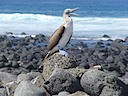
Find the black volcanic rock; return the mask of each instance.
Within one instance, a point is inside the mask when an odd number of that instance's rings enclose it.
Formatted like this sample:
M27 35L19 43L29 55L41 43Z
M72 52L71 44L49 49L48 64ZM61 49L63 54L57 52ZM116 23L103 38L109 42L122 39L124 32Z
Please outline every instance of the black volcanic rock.
M125 39L125 42L128 42L128 35Z
M98 58L104 60L106 59L107 55L103 52L102 52L98 54Z
M4 62L1 61L0 64L0 68L4 67L5 66Z
M62 91L67 91L72 93L75 92L81 88L79 82L75 77L68 73L63 69L59 68L60 69L55 69L52 74L48 80L47 79L45 83L44 83L46 88L48 92L52 94L56 94Z
M89 69L90 65L89 67L89 64L85 63L81 63L81 65L80 63L78 67L81 68Z
M6 39L0 43L0 47L3 48L12 47L12 46L11 42L7 39Z
M114 57L112 56L108 56L106 59L107 62L109 63L113 63L114 61Z
M48 96L46 90L45 89L41 89L34 84L33 84L30 82L26 81L22 81L17 87L14 93L14 96Z
M83 49L81 48L88 48L88 46L83 42L79 42L73 46L77 48L81 50Z
M120 52L120 56L127 61L125 62L128 62L128 50L123 50Z
M8 62L8 61L4 54L0 54L0 62L3 61L4 62Z
M12 61L12 67L16 68L19 67L19 63L18 65L17 61Z
M123 79L127 81L128 59L128 47L127 38L126 36L125 40L120 39L103 41L102 40L92 41L87 42L83 40L71 40L70 44L67 45L64 49L69 53L69 57L65 57L57 53L50 56L42 65L42 62L47 52L47 47L48 41L46 40L50 39L41 34L39 34L35 36L37 37L26 36L28 37L19 37L0 35L0 72L3 72L12 74L17 76L18 75L23 73L27 75L30 72L34 72L39 74L37 75L33 75L32 73L33 78L32 82L36 84L41 88L45 87L44 86L44 80L46 80L45 84L47 89L51 94L49 95L52 95L61 91L65 91L74 92L77 90L88 91L89 95L93 94L92 96L105 96L127 96L128 88L123 82L118 79L119 77L122 81ZM14 87L13 84L16 81L12 81L11 77L5 77L8 75L4 74L3 73L0 77L3 83L6 79L2 80L3 78L7 78L11 82L8 82L10 87L10 85ZM53 70L57 68L64 68L56 74L52 74ZM102 67L102 71L96 70L92 68L96 65L98 65ZM81 81L81 77L85 79L83 83L81 83L84 89L78 88L80 86L79 82ZM9 87L9 91L12 92L10 96L14 96L13 91L14 93L14 88ZM0 92L3 92L1 91L6 86L1 85L1 81L0 84ZM42 71L37 70L38 68L41 64L43 69ZM95 70L92 72L87 72L91 70ZM127 84L128 85L127 82L123 81ZM104 38L107 37L106 35Z
M116 70L116 71L120 72L118 66L117 68L116 64L112 63L107 64L107 67L106 67L108 71L112 71Z
M0 42L5 41L3 40L7 37L4 35L0 35Z
M99 96L101 91L102 90L104 86L103 82L104 82L105 73L101 71L95 70L90 70L86 72L85 72L82 77L80 83L81 81L81 85L85 92L86 92L92 95L93 96Z
M121 62L118 62L117 66L118 66L120 70L119 69L120 72L119 73L123 75L124 75L127 70L125 69L128 67L124 66L126 65Z
M116 40L112 42L111 45L113 47L117 48L119 50L127 50L128 48L128 46L127 46L122 43L120 43L124 41Z
M34 54L34 58L38 59L38 60L42 58L41 54L39 52L35 52Z
M128 96L126 95L128 92L125 90L127 90L127 86L119 79L117 77L106 73L98 70L96 69L91 69L87 71L87 73L86 71L82 77L80 83L81 81L81 85L85 92L86 92L92 96Z
M14 53L13 55L13 53L9 55L8 54L7 59L11 61L14 60L18 60L19 59L19 55Z
M26 33L24 32L22 32L21 35L26 35Z
M3 64L5 65L3 66L7 67L11 67L12 65L12 61L9 61Z
M96 43L95 48L104 48L104 43L103 43L100 41Z
M106 35L101 36L105 38L110 38L110 36L105 34Z
M42 34L38 34L38 36L37 34L35 38L36 42L38 42L40 43L46 41L46 37Z
M119 43L124 42L122 39L116 39L113 41Z

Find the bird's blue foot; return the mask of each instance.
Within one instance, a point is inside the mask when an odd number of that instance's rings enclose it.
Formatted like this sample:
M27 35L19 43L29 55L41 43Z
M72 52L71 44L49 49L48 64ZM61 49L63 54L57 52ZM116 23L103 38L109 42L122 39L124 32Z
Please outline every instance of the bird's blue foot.
M58 46L59 51L59 55L60 54L66 57L70 55L60 46Z

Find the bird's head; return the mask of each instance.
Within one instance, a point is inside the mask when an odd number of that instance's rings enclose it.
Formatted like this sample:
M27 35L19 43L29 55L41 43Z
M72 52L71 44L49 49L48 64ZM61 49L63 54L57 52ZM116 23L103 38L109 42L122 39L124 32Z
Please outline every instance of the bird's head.
M77 8L73 8L75 9L65 9L63 15L64 13L64 17L66 15L70 17L71 15L78 16L80 15L77 14L73 12L79 9Z

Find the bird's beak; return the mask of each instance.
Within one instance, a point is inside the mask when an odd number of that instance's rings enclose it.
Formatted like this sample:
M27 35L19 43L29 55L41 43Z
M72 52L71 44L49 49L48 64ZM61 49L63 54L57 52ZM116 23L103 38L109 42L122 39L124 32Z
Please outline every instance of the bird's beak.
M75 11L79 9L77 8L73 8L75 9L71 9L70 14L70 15L79 16L79 14L73 13Z

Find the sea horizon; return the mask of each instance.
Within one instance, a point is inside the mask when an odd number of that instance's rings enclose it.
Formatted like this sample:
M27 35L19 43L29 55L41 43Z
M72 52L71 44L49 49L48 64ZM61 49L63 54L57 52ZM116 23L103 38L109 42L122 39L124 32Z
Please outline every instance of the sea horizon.
M63 23L63 19L62 14L63 16L63 10L66 8L73 8L77 7L80 9L75 12L79 14L79 16L77 17L72 17L72 18L74 22L74 28L73 37L76 38L99 38L103 36L104 34L108 35L112 38L125 38L128 34L128 2L124 0L120 1L121 0L112 0L114 1L108 0L97 0L99 1L91 0L85 0L87 1L81 0L63 0L61 1L57 0L53 2L54 1L46 0L36 0L38 1L31 0L31 2L27 0L28 1L23 0L19 1L15 0L3 0L5 1L0 1L0 16L1 20L0 25L0 34L6 34L6 32L12 32L16 35L18 35L22 33L23 32L30 35L43 34L47 36L51 36L54 31Z

